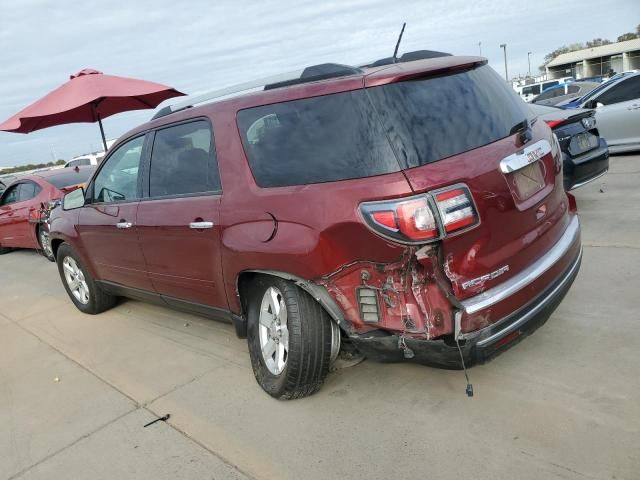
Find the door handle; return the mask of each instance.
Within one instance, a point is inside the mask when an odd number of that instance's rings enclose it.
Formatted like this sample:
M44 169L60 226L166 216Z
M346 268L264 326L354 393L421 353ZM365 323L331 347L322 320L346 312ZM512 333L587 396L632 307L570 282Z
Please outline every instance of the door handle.
M117 223L116 226L119 229L128 229L132 227L132 223L131 222L121 221Z
M205 221L198 221L194 222L191 222L189 225L190 228L199 230L202 229L210 229L214 226L213 222Z

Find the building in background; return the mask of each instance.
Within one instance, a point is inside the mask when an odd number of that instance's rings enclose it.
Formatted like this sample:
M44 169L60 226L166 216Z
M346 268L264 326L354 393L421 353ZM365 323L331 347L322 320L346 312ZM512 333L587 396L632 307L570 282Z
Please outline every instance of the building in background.
M612 71L616 73L632 70L640 69L640 38L614 43L570 52L559 55L546 65L547 77L551 79L570 76L578 79L582 78L607 76Z

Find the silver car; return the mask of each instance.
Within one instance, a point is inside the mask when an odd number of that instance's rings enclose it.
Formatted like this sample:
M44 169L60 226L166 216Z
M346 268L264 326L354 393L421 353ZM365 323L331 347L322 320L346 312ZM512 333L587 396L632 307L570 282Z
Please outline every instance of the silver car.
M549 88L533 99L530 103L541 105L553 106L565 102L574 98L581 97L593 90L601 84L599 82L579 81L559 85Z
M640 150L640 71L608 82L595 93L588 94L577 107L595 109L595 117L601 137L606 139L611 153L616 153Z

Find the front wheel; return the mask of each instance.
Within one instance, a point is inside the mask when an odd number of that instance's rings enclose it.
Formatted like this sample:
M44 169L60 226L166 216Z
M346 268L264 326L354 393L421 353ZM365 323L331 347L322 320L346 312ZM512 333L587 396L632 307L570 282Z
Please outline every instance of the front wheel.
M268 394L278 399L295 399L311 395L320 389L328 373L336 340L334 336L339 334L325 310L307 293L291 282L276 277L260 276L255 279L251 291L248 312L248 342L252 366L257 382Z
M56 259L60 276L64 286L70 298L76 307L84 313L91 314L97 314L109 309L115 305L116 298L104 292L95 281L89 272L68 244L64 243L58 248Z

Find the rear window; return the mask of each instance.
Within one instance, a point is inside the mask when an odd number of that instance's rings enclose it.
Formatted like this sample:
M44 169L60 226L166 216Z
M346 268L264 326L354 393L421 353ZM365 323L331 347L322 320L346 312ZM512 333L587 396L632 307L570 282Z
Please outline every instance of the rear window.
M94 170L91 168L85 168L78 171L72 170L70 171L66 170L58 175L46 177L45 180L56 188L61 189L67 187L74 186L87 181Z
M238 122L244 146L256 183L262 187L275 187L327 182L379 175L399 171L399 166L365 90L353 91L269 105L243 110L238 113Z
M510 86L487 65L477 69L453 75L398 83L367 89L373 102L381 116L387 133L404 169L422 165L486 145L508 136L516 125L531 117L531 112Z
M510 135L512 129L532 115L527 106L507 84L488 65L477 69L453 75L397 83L371 88L269 105L243 110L238 113L238 122L249 163L257 184L262 187L290 186L376 176L426 164L488 144Z

